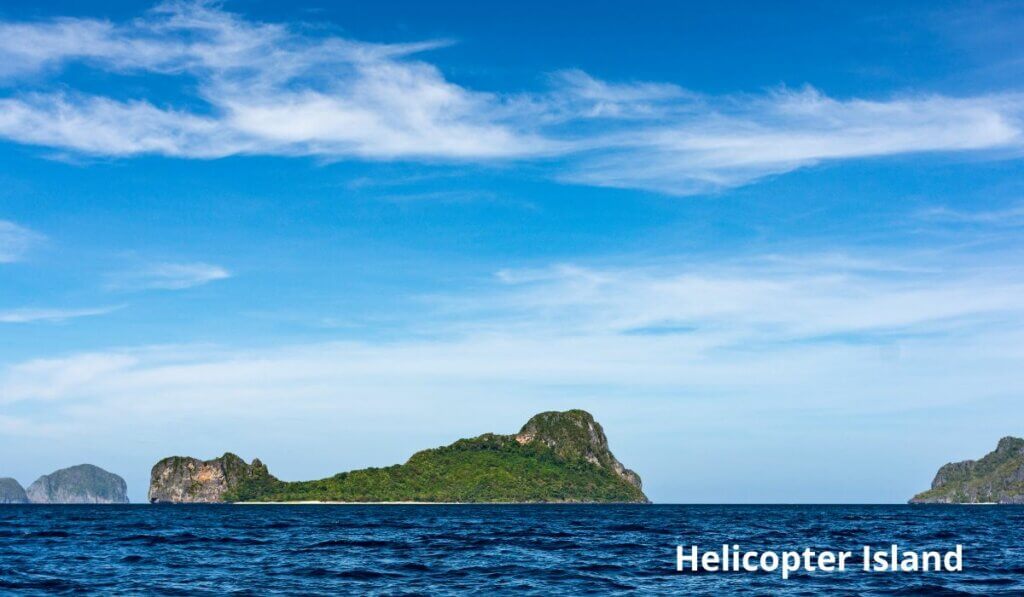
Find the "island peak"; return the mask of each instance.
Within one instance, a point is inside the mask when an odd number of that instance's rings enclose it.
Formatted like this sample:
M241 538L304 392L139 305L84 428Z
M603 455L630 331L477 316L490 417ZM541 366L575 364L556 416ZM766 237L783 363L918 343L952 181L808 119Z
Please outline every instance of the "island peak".
M940 468L934 478L930 489L913 497L909 503L981 503L1024 504L1024 439L1007 435L998 441L997 448L980 459L948 463Z
M567 460L582 459L611 472L633 485L639 490L643 487L638 475L625 467L617 460L608 447L608 441L602 427L588 411L575 409L566 411L546 411L533 416L522 428L515 438L520 444L538 442L550 448L560 457Z

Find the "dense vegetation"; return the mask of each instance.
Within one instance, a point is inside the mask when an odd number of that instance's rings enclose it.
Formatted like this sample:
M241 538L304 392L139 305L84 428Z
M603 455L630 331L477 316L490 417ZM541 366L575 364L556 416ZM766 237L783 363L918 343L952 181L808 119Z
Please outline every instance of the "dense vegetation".
M976 461L972 460L947 464L938 471L931 489L916 496L910 501L916 503L1024 503L1024 438L1004 437L999 443L996 450Z
M259 475L242 481L224 498L228 501L317 501L376 502L399 501L438 502L645 502L646 498L640 489L612 471L586 459L586 454L578 448L561 450L563 455L542 441L518 442L515 436L487 434L475 438L460 440L448 446L418 452L403 465L357 470L314 481L280 482L269 475Z

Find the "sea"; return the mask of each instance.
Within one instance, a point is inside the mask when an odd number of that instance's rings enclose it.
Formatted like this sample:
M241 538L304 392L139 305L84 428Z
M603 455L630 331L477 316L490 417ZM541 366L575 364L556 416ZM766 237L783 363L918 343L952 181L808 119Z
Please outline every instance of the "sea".
M311 594L358 595L624 595L1024 595L1024 507L934 506L556 505L175 505L79 506L0 505L0 593L47 594L51 593L217 595ZM778 572L676 571L677 546L697 545L702 550L720 550L724 543L746 550L849 550L855 552L854 565L843 572L798 572L784 580ZM887 550L893 543L906 550L948 550L963 545L962 572L864 572L858 559L864 544Z

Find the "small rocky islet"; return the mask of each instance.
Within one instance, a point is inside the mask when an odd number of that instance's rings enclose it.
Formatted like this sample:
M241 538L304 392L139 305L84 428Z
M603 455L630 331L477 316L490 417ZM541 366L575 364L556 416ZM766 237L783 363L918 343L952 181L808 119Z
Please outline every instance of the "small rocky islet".
M148 497L151 503L300 502L433 502L472 503L648 503L638 475L621 464L610 451L602 426L586 411L543 412L531 418L516 435L487 434L416 453L405 464L344 472L321 480L292 482L278 480L259 459L247 463L232 452L211 460L177 456L163 459L153 467Z

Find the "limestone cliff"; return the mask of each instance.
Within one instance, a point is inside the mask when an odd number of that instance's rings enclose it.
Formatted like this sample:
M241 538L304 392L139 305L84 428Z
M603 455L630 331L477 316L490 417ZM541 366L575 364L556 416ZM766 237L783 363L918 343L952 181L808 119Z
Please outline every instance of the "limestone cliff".
M56 471L48 475L43 475L26 489L26 494L30 502L46 504L119 504L128 503L126 483L122 477L90 464L82 464Z
M608 447L608 441L600 424L596 422L590 413L579 409L562 412L554 411L540 413L532 417L522 428L515 438L520 444L538 442L550 448L560 457L566 460L583 459L614 474L637 488L642 489L640 477L633 471L625 467L617 460Z
M172 456L159 461L152 469L148 498L151 503L220 503L231 500L232 493L242 484L257 481L277 482L269 472L266 466L256 458L249 465L235 454L226 453L221 457L205 461L190 457Z
M909 503L979 503L1024 504L1024 439L1013 437L1004 437L999 442L996 449L979 460L969 460L947 464L941 467L934 478L930 489L913 497Z
M28 503L28 498L26 493L18 481L12 478L0 478L0 504L19 504Z

